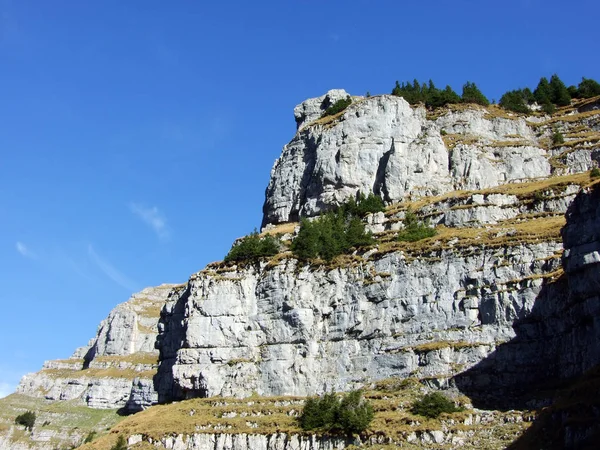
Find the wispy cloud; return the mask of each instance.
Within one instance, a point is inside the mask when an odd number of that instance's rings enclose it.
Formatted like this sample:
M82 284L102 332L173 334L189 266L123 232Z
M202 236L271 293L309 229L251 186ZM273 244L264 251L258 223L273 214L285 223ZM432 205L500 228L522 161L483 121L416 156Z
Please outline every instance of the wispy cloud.
M38 259L37 255L26 246L26 245L19 241L17 241L15 245L17 251L23 256L27 258L34 259L34 260Z
M98 255L90 243L88 246L88 254L90 258L100 269L104 274L114 282L124 288L131 292L135 292L139 290L137 284L118 270L111 264Z
M157 235L162 240L167 240L170 236L166 219L156 206L148 207L135 203L130 203L130 211L137 216L145 223L152 228Z

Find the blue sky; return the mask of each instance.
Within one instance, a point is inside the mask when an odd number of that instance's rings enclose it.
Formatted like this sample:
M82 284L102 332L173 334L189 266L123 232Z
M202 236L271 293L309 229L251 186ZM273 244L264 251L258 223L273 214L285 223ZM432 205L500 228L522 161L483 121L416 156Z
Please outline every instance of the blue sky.
M508 89L535 85L540 77L557 73L568 84L577 84L583 76L600 79L596 29L600 6L597 1L510 0L497 2L467 0L421 2L329 0L238 1L76 0L0 0L0 273L3 280L0 299L4 319L0 331L0 396L13 388L24 373L38 370L46 359L65 358L94 335L97 325L116 304L125 301L133 291L166 282L182 282L209 262L223 258L234 239L260 226L262 202L272 164L294 133L293 107L304 99L321 95L331 88L343 88L355 95L389 93L396 80L431 79L440 87L450 83L458 92L467 80L474 81L488 97L497 99Z

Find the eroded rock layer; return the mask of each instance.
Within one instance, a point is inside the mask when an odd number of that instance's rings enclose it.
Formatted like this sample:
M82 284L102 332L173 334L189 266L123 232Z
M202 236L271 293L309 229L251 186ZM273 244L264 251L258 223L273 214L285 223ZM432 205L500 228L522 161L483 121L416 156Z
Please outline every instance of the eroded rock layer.
M313 216L338 204L359 192L368 193L373 192L390 202L399 202L408 197L435 195L457 190L481 189L535 178L586 171L600 161L600 150L597 137L588 134L600 131L599 116L574 115L558 120L513 115L494 107L485 108L472 105L430 115L423 107L411 107L403 98L387 95L365 98L355 97L353 103L344 111L334 116L319 118L328 97L333 101L344 96L345 91L335 90L324 96L306 101L295 108L296 119L300 126L297 134L284 148L273 168L264 206L263 225L294 221L303 216ZM573 139L563 145L553 145L551 137L558 128L565 134L573 133Z
M41 397L51 400L78 400L91 408L119 408L126 407L133 411L138 410L157 402L157 397L152 380L158 366L158 352L155 347L160 311L166 302L174 285L162 285L154 288L147 288L132 296L130 300L117 306L99 326L96 336L84 347L77 349L70 359L47 361L40 372L24 376L17 389L18 393Z

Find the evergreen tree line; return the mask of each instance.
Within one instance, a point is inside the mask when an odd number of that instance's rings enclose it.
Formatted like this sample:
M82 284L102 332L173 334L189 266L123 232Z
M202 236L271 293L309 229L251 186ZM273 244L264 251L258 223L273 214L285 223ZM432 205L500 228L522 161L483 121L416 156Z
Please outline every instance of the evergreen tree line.
M541 78L535 90L532 92L530 88L518 89L506 92L501 98L499 104L506 109L517 112L526 113L530 111L529 106L535 103L541 106L543 111L550 114L555 111L556 106L566 106L570 105L572 99L583 98L589 98L600 95L600 84L594 80L583 78L578 86L571 86L567 87L557 74L553 74L549 81L545 76Z
M459 96L448 84L443 90L436 87L432 80L427 83L420 84L416 78L412 83L404 81L401 85L397 80L395 86L392 91L392 95L401 96L411 105L423 103L428 107L433 108L448 105L446 104L469 103L474 103L486 106L490 104L489 100L484 96L474 82L467 82L463 87L462 96Z
M549 80L545 77L541 78L535 90L528 88L513 90L504 93L500 100L499 105L503 108L517 112L526 113L530 111L529 106L535 103L541 106L544 112L551 113L555 111L556 106L568 106L572 99L583 98L589 98L600 95L600 84L593 79L583 78L579 85L567 87L555 73ZM437 88L431 79L428 83L421 83L415 79L412 83L404 81L401 85L397 80L391 95L401 96L411 105L422 103L430 108L434 108L450 104L467 103L473 103L487 106L491 103L473 82L468 82L463 85L462 95L458 95L449 85L442 89Z

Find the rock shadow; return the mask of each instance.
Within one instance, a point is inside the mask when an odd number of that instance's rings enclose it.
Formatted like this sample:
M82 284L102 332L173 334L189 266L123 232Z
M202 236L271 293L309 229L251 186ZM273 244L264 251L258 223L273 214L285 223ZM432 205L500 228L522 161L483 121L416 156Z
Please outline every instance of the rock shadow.
M600 189L593 189L579 194L567 211L567 223L562 230L564 249L562 265L564 272L557 280L545 279L530 313L513 323L516 337L503 344L476 365L454 377L453 384L473 401L476 408L495 410L515 410L550 408L542 410L532 427L509 448L586 448L591 436L600 436L600 303ZM533 442L541 436L545 442L549 430L558 440L550 445ZM560 409L569 404L574 405L576 421L569 410ZM576 387L583 384L583 394L575 398ZM582 425L591 420L595 426ZM580 427L573 432L573 423ZM598 386L588 391L588 386Z
M185 289L178 298L171 303L167 303L162 309L159 321L159 333L156 338L155 347L159 352L159 366L157 372L153 378L154 389L158 395L158 404L169 403L182 398L182 394L179 389L174 380L173 368L177 361L177 351L186 347L185 338L186 329L185 318L185 307L190 294L190 287L188 283Z

